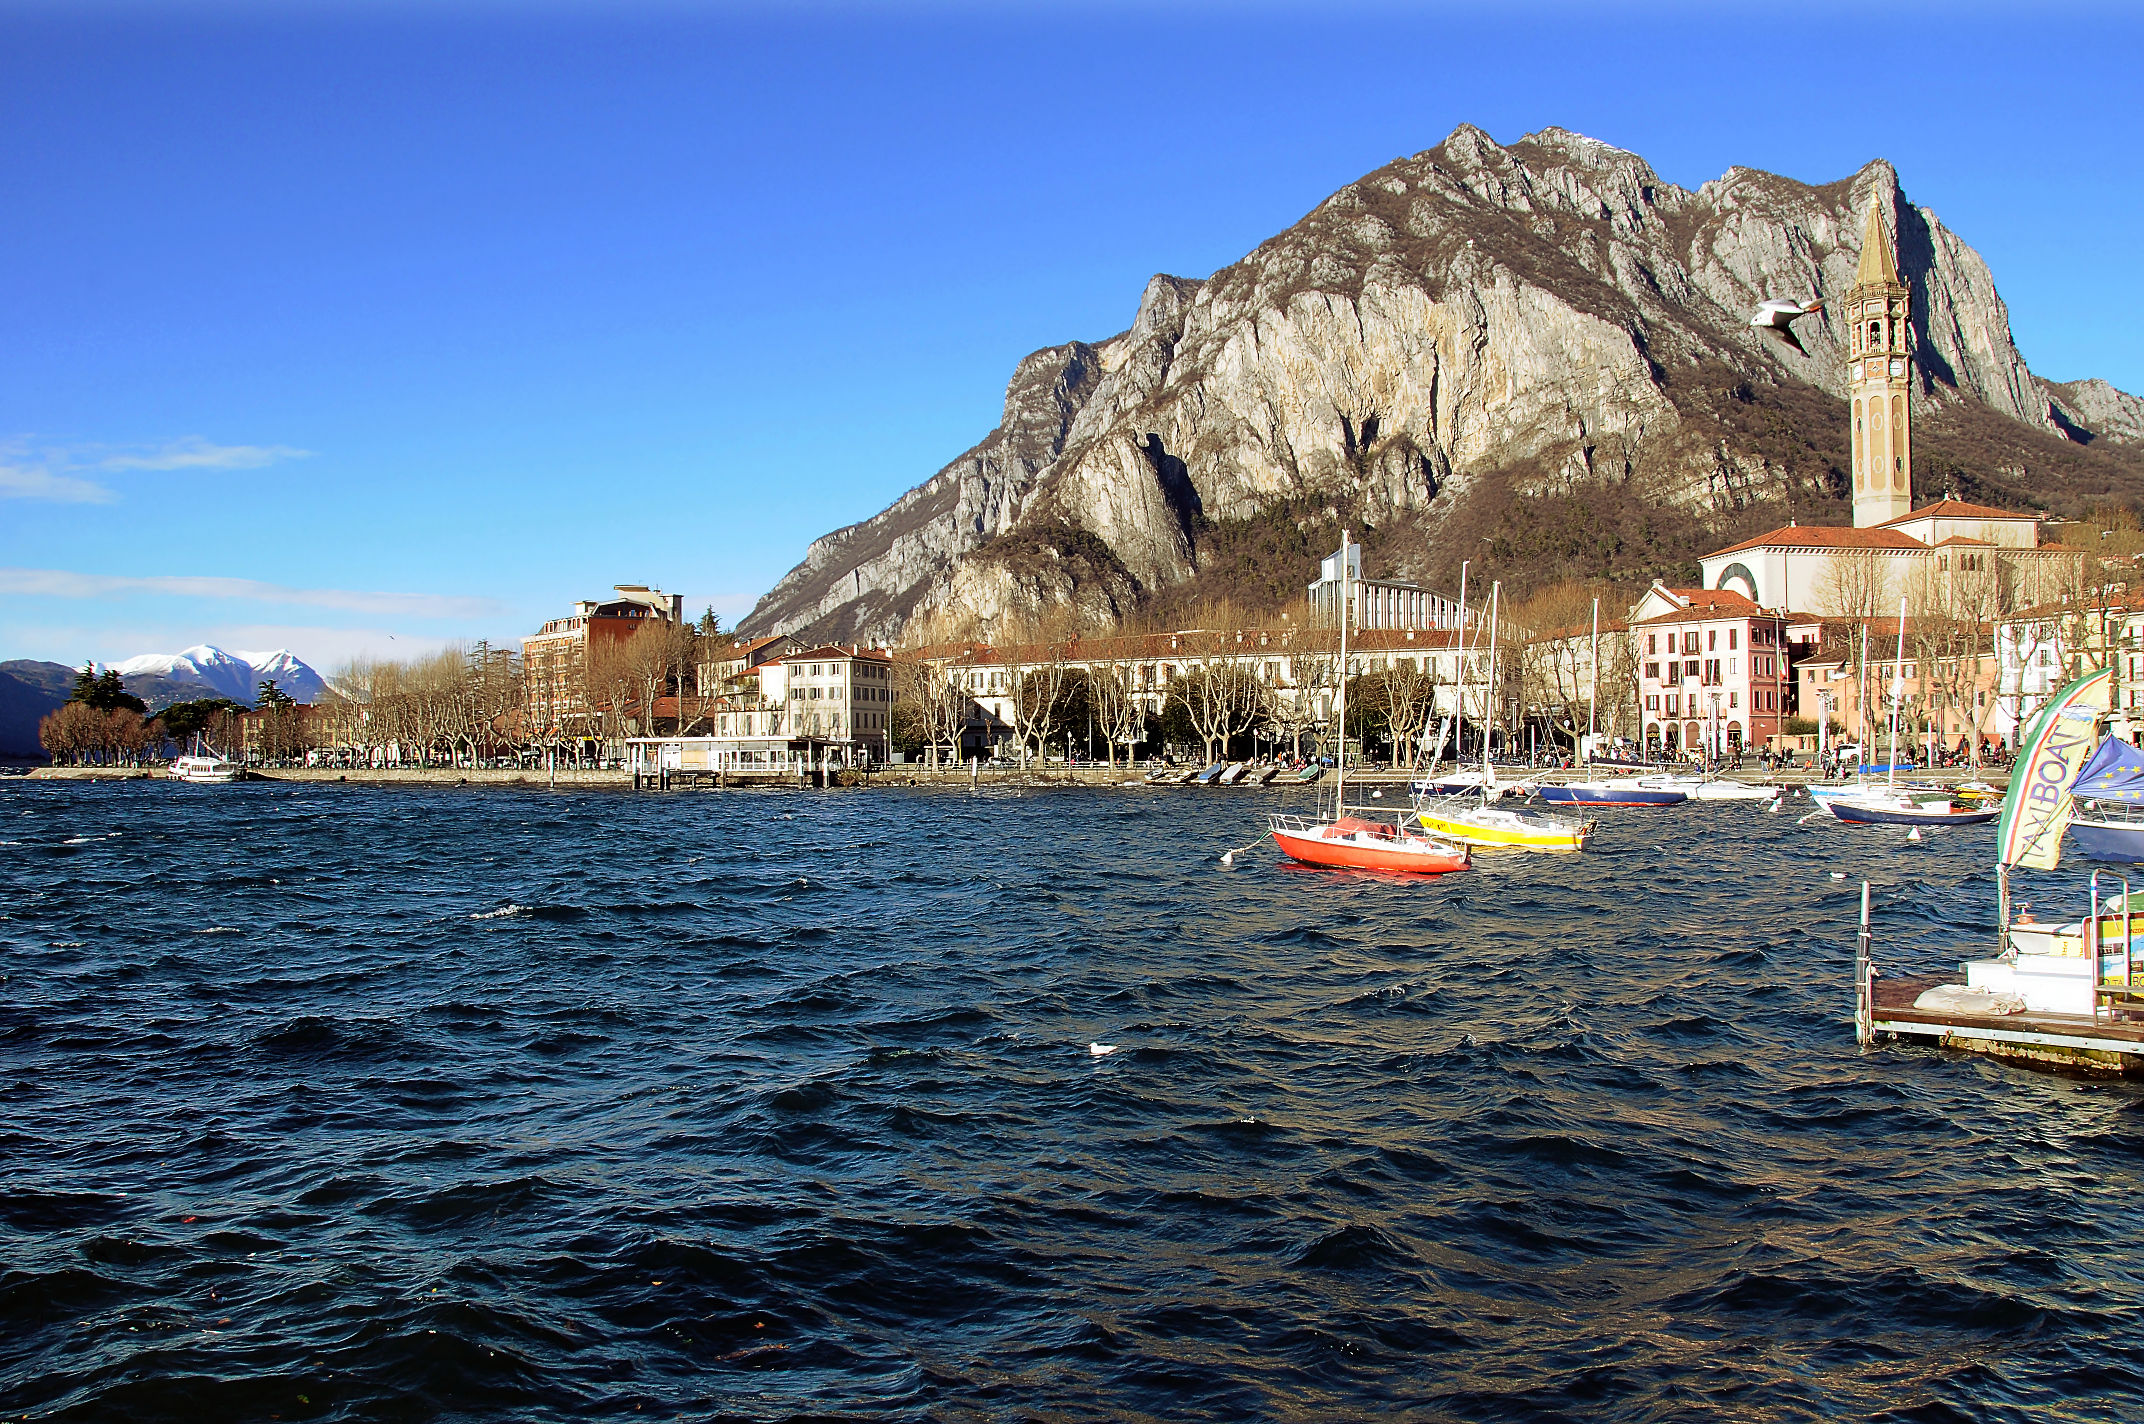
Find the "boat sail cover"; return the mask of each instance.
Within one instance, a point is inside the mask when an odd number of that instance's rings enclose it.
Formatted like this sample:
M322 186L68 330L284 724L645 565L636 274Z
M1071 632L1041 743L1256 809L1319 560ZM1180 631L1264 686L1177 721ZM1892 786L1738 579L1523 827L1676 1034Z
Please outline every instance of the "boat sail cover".
M1998 832L1998 864L2053 870L2059 864L2061 839L2071 816L2070 792L2097 743L2096 724L2110 706L2111 669L2102 668L2082 675L2063 688L2040 710L2023 737L2005 797Z
M2144 752L2121 738L2111 737L2102 742L2081 770L2071 788L2074 795L2103 800L2144 801Z

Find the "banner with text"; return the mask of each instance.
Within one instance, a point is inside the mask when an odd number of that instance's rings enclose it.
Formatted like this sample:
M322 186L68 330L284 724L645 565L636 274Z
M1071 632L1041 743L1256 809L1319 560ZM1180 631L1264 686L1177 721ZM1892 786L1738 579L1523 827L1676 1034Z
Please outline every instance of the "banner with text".
M2098 742L2097 723L2110 707L2111 670L2099 669L2075 679L2054 696L2028 727L2013 768L1998 829L1998 864L2053 870L2059 864L2061 838L2070 820L2070 788Z

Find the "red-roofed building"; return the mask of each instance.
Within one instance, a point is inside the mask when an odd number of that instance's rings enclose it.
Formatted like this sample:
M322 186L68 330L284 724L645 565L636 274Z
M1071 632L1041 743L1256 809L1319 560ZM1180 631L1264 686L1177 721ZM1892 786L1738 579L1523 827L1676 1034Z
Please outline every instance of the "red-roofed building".
M1705 587L1736 591L1768 609L1814 610L1840 616L1893 610L1902 596L1967 602L1993 610L2044 601L2075 580L2078 551L2039 543L2037 518L1944 499L1880 526L1863 528L1790 524L1709 554L1699 562Z
M1649 748L1731 754L1745 745L1765 745L1780 732L1782 720L1792 712L1786 615L1765 609L1740 591L1729 589L1674 589L1656 581L1632 612L1630 627L1637 667L1643 736Z

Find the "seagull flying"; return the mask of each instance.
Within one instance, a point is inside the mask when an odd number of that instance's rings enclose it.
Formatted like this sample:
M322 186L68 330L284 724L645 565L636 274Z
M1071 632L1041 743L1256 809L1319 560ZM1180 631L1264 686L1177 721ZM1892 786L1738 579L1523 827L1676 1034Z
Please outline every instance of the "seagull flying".
M1792 322L1799 318L1820 311L1824 302L1814 299L1804 302L1775 299L1769 299L1762 302L1748 324L1787 344L1805 357L1809 354L1792 329Z

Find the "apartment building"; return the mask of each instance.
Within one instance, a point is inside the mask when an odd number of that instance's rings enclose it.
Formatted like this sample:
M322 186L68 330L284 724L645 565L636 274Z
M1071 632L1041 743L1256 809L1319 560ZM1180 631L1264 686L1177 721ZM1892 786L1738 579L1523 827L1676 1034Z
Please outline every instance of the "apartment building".
M1700 751L1713 756L1733 754L1746 745L1768 745L1792 710L1787 618L1731 590L1677 589L1656 582L1632 611L1630 627L1638 669L1638 692L1645 745L1663 752Z
M538 734L566 731L589 714L587 674L591 661L607 648L619 646L650 625L682 623L682 597L639 585L618 585L612 598L578 601L570 614L547 621L536 634L522 640L523 671L526 689L528 725Z

